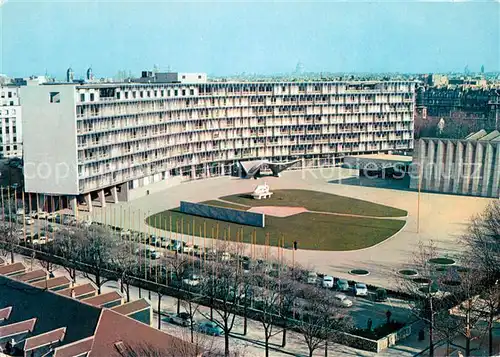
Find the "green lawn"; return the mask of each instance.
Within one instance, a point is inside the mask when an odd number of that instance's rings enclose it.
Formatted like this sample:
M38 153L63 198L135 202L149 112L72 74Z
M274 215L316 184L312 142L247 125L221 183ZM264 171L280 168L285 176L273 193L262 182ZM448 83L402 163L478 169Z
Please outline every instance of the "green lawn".
M365 248L376 244L386 239L401 229L404 225L404 220L357 218L311 213L305 213L283 218L266 216L266 228L258 228L214 220L180 213L176 208L156 214L147 218L147 223L158 228L186 234L192 234L194 229L196 235L204 234L204 221L206 225L206 233L209 238L219 229L219 239L224 239L224 231L231 232L231 241L236 241L236 232L243 229L244 242L251 242L251 235L255 228L258 244L265 244L267 232L269 235L271 245L276 245L282 233L285 238L285 247L291 247L293 241L297 241L300 249L335 251L344 251ZM220 202L216 201L214 205L221 206Z
M399 209L370 202L347 197L314 191L289 189L291 190L271 190L273 194L270 199L260 200L255 200L248 194L239 194L222 197L220 199L249 206L287 206L304 207L311 211L315 211L341 213L379 217L403 217L407 215L406 211Z

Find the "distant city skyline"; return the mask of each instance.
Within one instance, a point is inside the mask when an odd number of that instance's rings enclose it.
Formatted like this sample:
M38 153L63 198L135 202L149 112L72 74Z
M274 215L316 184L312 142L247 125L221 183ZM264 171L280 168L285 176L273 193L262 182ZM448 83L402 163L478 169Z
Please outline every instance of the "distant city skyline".
M233 75L245 72L267 75L275 73L294 73L299 65L303 72L389 72L412 73L441 72L463 72L466 66L472 72L479 72L484 64L485 72L500 71L500 28L498 16L500 5L499 1L459 2L350 2L277 3L247 2L151 2L147 3L119 2L64 2L8 0L0 7L2 35L0 41L1 49L0 72L13 77L47 73L62 79L68 67L72 66L76 78L84 77L88 67L92 66L96 77L112 77L120 70L132 71L135 75L158 64L160 70L191 72L206 72L215 76Z

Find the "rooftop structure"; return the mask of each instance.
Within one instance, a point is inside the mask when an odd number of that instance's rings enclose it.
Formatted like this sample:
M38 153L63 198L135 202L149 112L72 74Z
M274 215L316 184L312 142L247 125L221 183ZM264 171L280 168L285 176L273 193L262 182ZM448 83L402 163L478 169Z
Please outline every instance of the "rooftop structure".
M230 174L235 163L250 160L267 160L274 163L285 163L300 159L303 167L335 165L345 155L411 150L413 146L414 83L410 81L320 81L316 82L257 82L185 83L67 84L21 87L25 121L24 136L25 186L27 192L67 198L74 210L79 202L91 209L93 200L98 199L102 207L108 202L126 201L164 188L177 179L191 179Z
M149 302L143 299L109 309L92 305L71 297L65 290L55 292L20 281L20 276L12 278L0 274L0 355L51 356L59 357L104 356L122 356L120 347L141 356L145 348L149 348L162 355L176 355L197 356L202 354L194 345L150 327L152 320L152 311ZM75 291L89 291L87 287L74 286Z

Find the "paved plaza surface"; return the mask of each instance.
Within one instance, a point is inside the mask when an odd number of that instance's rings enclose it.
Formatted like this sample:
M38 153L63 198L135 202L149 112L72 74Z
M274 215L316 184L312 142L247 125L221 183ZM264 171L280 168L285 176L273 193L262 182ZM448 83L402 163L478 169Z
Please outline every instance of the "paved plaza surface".
M109 204L104 210L94 206L93 220L102 221L104 217L117 216L116 211L133 212L123 216L145 217L158 212L177 207L181 200L197 202L209 200L228 195L253 191L256 185L266 182L272 189L305 189L319 191L361 199L402 209L408 211L407 224L399 233L383 242L372 247L354 251L327 252L323 251L301 250L299 241L299 250L294 253L290 250L285 250L285 258L321 273L356 280L348 272L355 267L370 270L370 275L360 278L363 282L385 287L392 287L396 284L394 272L407 265L419 241L426 242L433 240L445 254L453 255L461 247L455 243L466 228L471 217L481 212L493 199L485 198L429 193L420 193L420 225L417 233L418 201L418 193L410 190L392 189L351 185L357 176L357 171L340 168L311 169L285 172L279 177L267 177L256 180L231 177L222 177L186 182L157 193L128 202L115 205ZM121 225L127 228L153 232L146 224L129 223L124 217ZM272 255L278 256L277 248L271 247ZM194 237L195 243L203 244L201 239ZM206 239L205 244L210 245L210 239ZM343 180L350 184L342 184ZM164 232L168 238L170 233ZM264 200L261 205L266 205Z

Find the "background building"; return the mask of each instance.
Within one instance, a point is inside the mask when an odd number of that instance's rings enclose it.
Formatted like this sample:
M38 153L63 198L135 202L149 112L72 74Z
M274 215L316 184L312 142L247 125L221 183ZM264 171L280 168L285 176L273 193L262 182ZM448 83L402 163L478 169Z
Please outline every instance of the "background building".
M19 87L13 86L1 86L0 91L0 158L4 157L5 158L22 157L23 153L22 142L22 112L20 104L19 91Z
M343 82L184 83L176 84L72 84L46 85L22 88L25 147L25 187L27 192L72 197L73 206L77 199L91 205L92 200L98 197L101 206L107 201L127 200L165 188L165 184L182 178L191 179L231 173L233 165L239 161L263 159L279 162L301 159L303 167L334 165L345 155L411 150L413 146L414 83L409 81L387 81Z
M499 198L500 192L500 132L494 131L488 134L482 130L462 140L456 140L432 138L425 138L418 140L413 160L413 172L410 187L416 189L420 188L427 191Z

